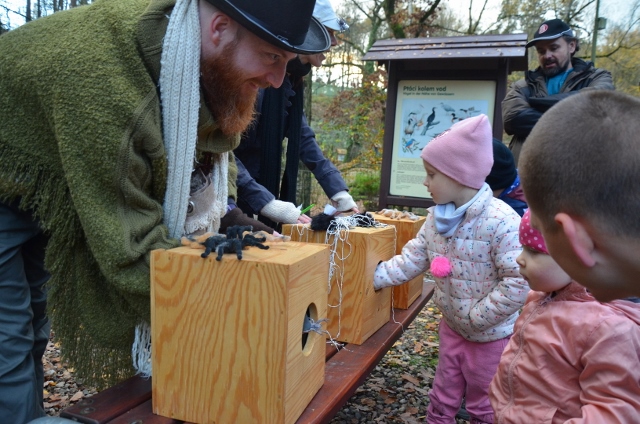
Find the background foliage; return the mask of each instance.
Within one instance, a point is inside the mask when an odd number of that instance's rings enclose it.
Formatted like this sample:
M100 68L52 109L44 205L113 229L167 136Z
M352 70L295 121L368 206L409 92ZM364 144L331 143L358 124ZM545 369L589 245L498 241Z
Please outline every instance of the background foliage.
M377 63L360 60L377 40L393 38L435 37L495 33L527 33L530 38L542 21L557 17L566 21L577 31L581 47L576 56L595 61L597 66L612 71L616 89L640 97L640 0L621 1L617 0L342 0L336 12L351 25L347 32L337 35L342 43L330 52L322 68L315 69L307 80L306 113L325 154L332 159L343 173L353 192L364 201L371 197L371 188L364 189L368 176L357 178L358 174L370 174L379 177L384 133L384 121L386 94L386 70ZM58 11L86 4L90 0L0 0L0 33L14 28L21 23L54 13ZM301 179L300 200L305 203L323 203L327 200L313 178L303 172ZM597 32L596 49L592 50L597 5L610 11L612 2L626 9L617 13L618 18L607 20L606 28ZM529 49L530 69L538 66L532 49ZM510 75L510 81L522 78L521 71Z

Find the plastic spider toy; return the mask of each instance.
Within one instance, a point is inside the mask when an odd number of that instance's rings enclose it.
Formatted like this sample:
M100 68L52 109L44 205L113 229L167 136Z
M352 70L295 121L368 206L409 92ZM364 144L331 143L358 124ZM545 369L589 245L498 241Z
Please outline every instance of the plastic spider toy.
M248 232L252 232L253 230L253 226L249 225L245 226L237 225L233 226L231 226L226 229L226 235L227 239L242 239L242 235L245 231Z
M257 237L251 234L246 234L242 239L238 238L228 238L223 242L217 245L216 249L217 253L216 261L221 261L224 253L236 253L237 259L242 260L242 250L247 247L254 246L264 250L269 249L269 246L264 245L263 242L266 241L266 237Z
M227 241L227 238L223 235L214 235L209 237L203 242L201 244L205 247L205 251L201 255L202 258L207 258L212 251L217 251L218 246L219 246Z
M235 238L231 238L233 239L228 239L222 243L217 246L217 255L216 260L221 261L224 253L236 253L238 259L241 260L242 258L242 251L243 247L242 244L242 240Z
M202 258L207 258L213 252L217 253L217 260L221 260L223 253L236 253L238 259L242 259L242 250L247 247L251 246L255 246L261 249L268 249L269 246L262 244L266 241L273 242L280 242L287 241L291 238L279 237L275 237L265 232L246 233L243 237L243 233L252 231L252 226L234 226L227 229L227 235L210 232L197 236L186 236L181 238L181 244L187 247L200 249L204 246L204 251L201 255Z

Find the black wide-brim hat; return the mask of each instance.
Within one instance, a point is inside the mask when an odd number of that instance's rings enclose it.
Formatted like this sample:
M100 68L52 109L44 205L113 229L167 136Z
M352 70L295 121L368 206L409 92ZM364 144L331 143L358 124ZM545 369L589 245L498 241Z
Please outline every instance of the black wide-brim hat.
M575 33L565 22L559 19L554 19L543 22L535 33L532 40L526 44L526 48L529 48L537 42L543 40L550 40L558 38L565 35L570 37L575 38Z
M327 30L312 15L316 0L207 0L213 5L236 21L241 25L259 37L272 44L288 51L301 54L314 54L327 51L332 46Z

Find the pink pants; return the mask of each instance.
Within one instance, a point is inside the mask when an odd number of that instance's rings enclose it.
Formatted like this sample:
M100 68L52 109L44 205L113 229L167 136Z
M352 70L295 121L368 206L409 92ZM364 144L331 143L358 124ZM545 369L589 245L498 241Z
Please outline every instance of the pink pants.
M468 341L449 327L442 319L439 328L440 345L439 360L437 367L432 389L429 393L430 403L427 409L427 423L432 424L448 424L455 423L455 416L461 405L463 396L466 400L466 409L470 416L472 424L493 423L494 415L488 396L488 387L496 371L502 353L508 342L510 337L491 342L482 343Z

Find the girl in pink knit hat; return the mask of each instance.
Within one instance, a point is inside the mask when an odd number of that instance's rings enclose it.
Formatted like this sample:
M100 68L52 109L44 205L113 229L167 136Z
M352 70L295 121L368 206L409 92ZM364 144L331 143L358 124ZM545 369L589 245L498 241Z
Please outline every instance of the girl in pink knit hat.
M495 423L545 422L552 423L639 423L640 409L640 305L632 300L619 300L600 304L585 288L574 281L549 254L542 233L530 226L530 216L528 210L523 216L520 227L520 240L524 250L517 259L521 273L531 286L527 301L515 325L514 333L503 354L489 392L490 400L495 412Z
M517 236L520 216L507 204L496 198L485 180L493 164L492 130L485 114L458 122L429 142L421 154L427 174L424 184L429 190L436 205L430 208L426 221L416 238L407 243L400 254L378 265L374 278L374 287L378 289L407 282L429 269L437 282L433 299L443 315L439 329L440 353L427 412L427 422L433 424L452 424L464 398L472 423L492 423L494 418L487 392L499 362L500 356L513 331L513 327L529 290L528 285L519 274L516 258L522 250Z

